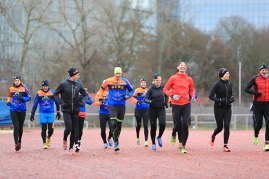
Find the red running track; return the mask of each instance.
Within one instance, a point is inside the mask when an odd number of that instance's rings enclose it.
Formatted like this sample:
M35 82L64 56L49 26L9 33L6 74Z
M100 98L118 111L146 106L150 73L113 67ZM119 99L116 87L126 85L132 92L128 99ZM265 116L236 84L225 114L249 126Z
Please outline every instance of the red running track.
M216 138L215 147L209 146L209 140L213 131L203 130L190 130L189 139L187 145L188 154L181 154L177 145L171 145L170 140L171 128L167 128L163 137L163 148L158 147L156 152L151 150L151 141L149 148L142 145L136 145L135 129L123 128L120 138L120 152L114 152L113 148L103 149L103 145L101 139L99 129L85 129L82 141L82 148L78 155L71 156L61 148L61 141L63 132L63 128L57 128L52 138L52 146L48 149L43 149L39 128L31 129L25 127L23 138L21 151L15 153L12 130L0 130L0 178L42 178L46 179L55 178L59 179L64 178L147 178L254 178L268 178L269 152L262 151L264 138L264 131L261 131L260 140L258 146L254 146L252 142L253 131L231 131L229 146L232 152L228 153L222 152L223 138L222 131ZM141 144L145 143L142 136Z

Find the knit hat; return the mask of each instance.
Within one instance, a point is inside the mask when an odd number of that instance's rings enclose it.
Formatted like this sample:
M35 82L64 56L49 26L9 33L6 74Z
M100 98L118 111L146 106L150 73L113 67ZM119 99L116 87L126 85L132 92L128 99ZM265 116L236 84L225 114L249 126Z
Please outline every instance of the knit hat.
M21 76L19 75L18 75L14 77L14 80L17 79L21 80Z
M147 82L146 81L146 77L145 79L144 77L140 79L140 83L143 81Z
M70 67L72 68L68 69L68 72L70 77L74 76L80 72L74 67Z
M119 67L115 67L114 72L114 74L118 73L122 74L122 69Z
M260 69L260 71L263 69L268 69L268 66L266 64L262 64L259 69Z
M219 70L218 74L221 79L225 74L226 72L227 74L228 70L224 68L223 68L219 69Z
M49 81L47 80L43 80L41 86L49 86Z
M154 74L153 79L154 77L154 80L162 77L158 74Z

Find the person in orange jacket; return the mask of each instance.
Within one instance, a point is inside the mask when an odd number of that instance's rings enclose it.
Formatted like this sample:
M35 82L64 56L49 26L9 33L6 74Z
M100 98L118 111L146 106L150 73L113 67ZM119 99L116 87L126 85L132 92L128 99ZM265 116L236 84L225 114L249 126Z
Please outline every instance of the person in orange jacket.
M148 110L149 104L145 103L144 101L145 95L147 91L146 84L146 80L145 78L141 78L140 83L140 87L136 88L133 95L131 99L134 104L136 104L134 113L136 120L137 125L136 126L136 134L137 140L136 138L137 145L140 145L140 139L139 135L142 121L141 121L143 118L144 133L145 139L144 146L147 147L148 147Z

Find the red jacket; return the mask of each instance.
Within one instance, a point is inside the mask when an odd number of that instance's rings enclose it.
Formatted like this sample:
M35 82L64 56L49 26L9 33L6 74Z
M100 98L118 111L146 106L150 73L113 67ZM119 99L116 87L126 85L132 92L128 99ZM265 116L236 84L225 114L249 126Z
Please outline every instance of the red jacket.
M182 105L190 103L190 98L194 97L195 92L194 83L191 77L190 78L187 74L183 74L177 73L169 78L164 88L164 93L168 96L175 95L179 95L179 100L174 100L172 97L172 104L178 105Z

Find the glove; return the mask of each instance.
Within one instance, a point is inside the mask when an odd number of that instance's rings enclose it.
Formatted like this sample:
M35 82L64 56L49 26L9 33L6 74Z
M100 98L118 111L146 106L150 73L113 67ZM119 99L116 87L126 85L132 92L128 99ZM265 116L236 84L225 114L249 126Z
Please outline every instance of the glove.
M81 107L85 106L85 105L81 100L79 103L79 107Z
M130 98L130 97L131 96L127 95L123 98L126 100Z
M18 95L17 100L21 102L22 100L23 102L23 99L20 95L19 97Z
M30 117L30 121L32 121L33 123L34 119L34 115L31 115Z
M164 106L166 108L168 108L168 103L165 103Z
M172 108L172 104L173 105L171 101L169 103L170 108L171 106Z
M256 92L256 97L257 97L262 95L260 92Z
M60 112L57 112L56 117L58 120L62 117L61 116Z
M235 102L234 101L234 96L231 96L230 100L228 101L231 103Z
M143 103L141 101L137 101L137 105L141 105Z
M7 102L7 106L10 106L12 104L9 102Z

